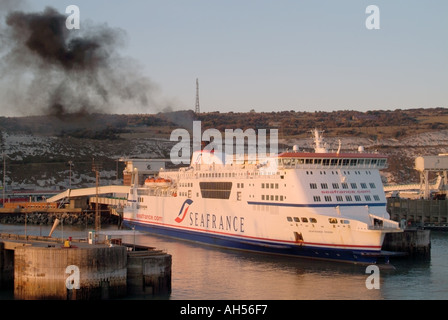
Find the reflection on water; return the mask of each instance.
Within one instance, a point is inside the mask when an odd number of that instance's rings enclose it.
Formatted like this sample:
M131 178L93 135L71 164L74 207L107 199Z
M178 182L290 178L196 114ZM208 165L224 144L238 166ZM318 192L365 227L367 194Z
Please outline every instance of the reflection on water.
M154 297L178 300L190 299L225 300L234 299L243 300L346 299L359 299L363 300L380 299L448 299L448 233L432 232L432 257L430 261L420 261L404 260L394 261L394 270L380 268L380 289L367 289L366 282L371 273L366 273L366 267L350 264L259 254L212 247L148 234L123 236L123 242L152 246L166 251L172 255L172 294L168 297ZM75 238L86 237L88 230L84 227L72 227L66 226L63 231L59 226L53 237L66 237L71 236ZM0 232L20 233L24 234L23 225L0 225ZM48 235L50 227L28 226L26 233ZM116 226L105 226L104 229L116 229Z
M368 290L364 284L369 274L365 274L365 267L348 264L309 260L289 257L267 255L217 248L151 236L140 236L136 238L137 244L151 245L169 252L173 257L173 278L171 299L259 299L263 300L294 299L381 299L381 292L377 290ZM125 241L132 241L132 237L128 237Z

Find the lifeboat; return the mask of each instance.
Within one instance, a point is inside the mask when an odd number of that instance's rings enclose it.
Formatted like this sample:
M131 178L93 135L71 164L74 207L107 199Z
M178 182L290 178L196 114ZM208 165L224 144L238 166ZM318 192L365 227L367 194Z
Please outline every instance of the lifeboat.
M168 186L171 184L171 180L158 177L156 178L147 178L145 181L145 185L150 186L160 187L164 186Z
M145 185L148 186L153 186L155 182L155 180L152 176L151 178L147 178L145 181Z

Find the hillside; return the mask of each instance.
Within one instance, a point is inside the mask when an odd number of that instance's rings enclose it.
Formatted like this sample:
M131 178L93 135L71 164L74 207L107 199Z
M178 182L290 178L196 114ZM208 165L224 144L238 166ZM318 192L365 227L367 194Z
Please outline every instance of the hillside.
M279 129L279 150L297 145L301 148L312 148L310 130L316 127L325 130L325 137L330 149L337 149L340 139L343 150L356 150L359 145L363 145L367 151L376 150L389 156L389 168L384 172L385 182L389 184L419 182L418 174L413 168L415 157L422 155L433 155L448 152L448 109L442 108L360 112L354 111L320 112L307 112L289 111L265 113L212 112L196 114L191 111L183 111L153 114L134 115L84 114L73 114L61 116L44 116L8 118L0 116L1 147L6 157L6 184L8 189L43 189L62 190L69 187L70 161L74 164L71 171L71 187L93 186L95 182L95 176L92 170L92 162L102 163L101 184L121 183L123 163L116 160L123 158L169 158L169 153L175 142L169 141L170 133L177 128L191 129L193 120L200 120L202 129L215 128L224 134L224 129Z

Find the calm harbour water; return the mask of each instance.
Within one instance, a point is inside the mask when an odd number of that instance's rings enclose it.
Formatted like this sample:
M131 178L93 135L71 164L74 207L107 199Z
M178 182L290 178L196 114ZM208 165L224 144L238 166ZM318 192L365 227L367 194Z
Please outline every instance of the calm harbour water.
M403 300L448 299L448 232L431 232L432 245L430 261L402 259L391 261L395 269L380 269L380 289L368 289L365 282L371 273L366 273L366 267L348 264L260 254L223 249L147 234L127 235L122 237L124 242L146 245L164 250L172 255L172 292L169 296L147 297L147 299L194 300L329 300L337 299L348 300L387 300L396 299ZM85 238L89 229L83 227L59 226L52 236L66 238L70 236L74 238ZM28 226L26 232L30 235L48 235L51 226ZM0 232L25 234L24 225L0 225ZM11 293L0 289L0 300L13 299ZM103 226L103 229L116 230L116 226Z

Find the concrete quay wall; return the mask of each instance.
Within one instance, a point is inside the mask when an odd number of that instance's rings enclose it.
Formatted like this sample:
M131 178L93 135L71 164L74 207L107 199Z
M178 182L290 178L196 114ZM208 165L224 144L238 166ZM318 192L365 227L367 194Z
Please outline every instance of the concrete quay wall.
M430 230L416 229L406 229L402 232L398 233L390 233L386 234L383 245L382 249L387 251L400 252L406 252L410 258L430 258L431 252L431 241Z
M92 243L76 240L71 241L46 237L27 237L19 235L0 234L0 288L14 290L14 299L21 300L87 300L114 299L130 295L135 296L142 295L169 294L171 290L171 255L159 250L146 247L133 248L127 245L113 244L109 241Z
M128 292L135 295L158 294L167 294L171 293L171 274L172 256L161 252L136 251L128 253L127 283L128 287Z

